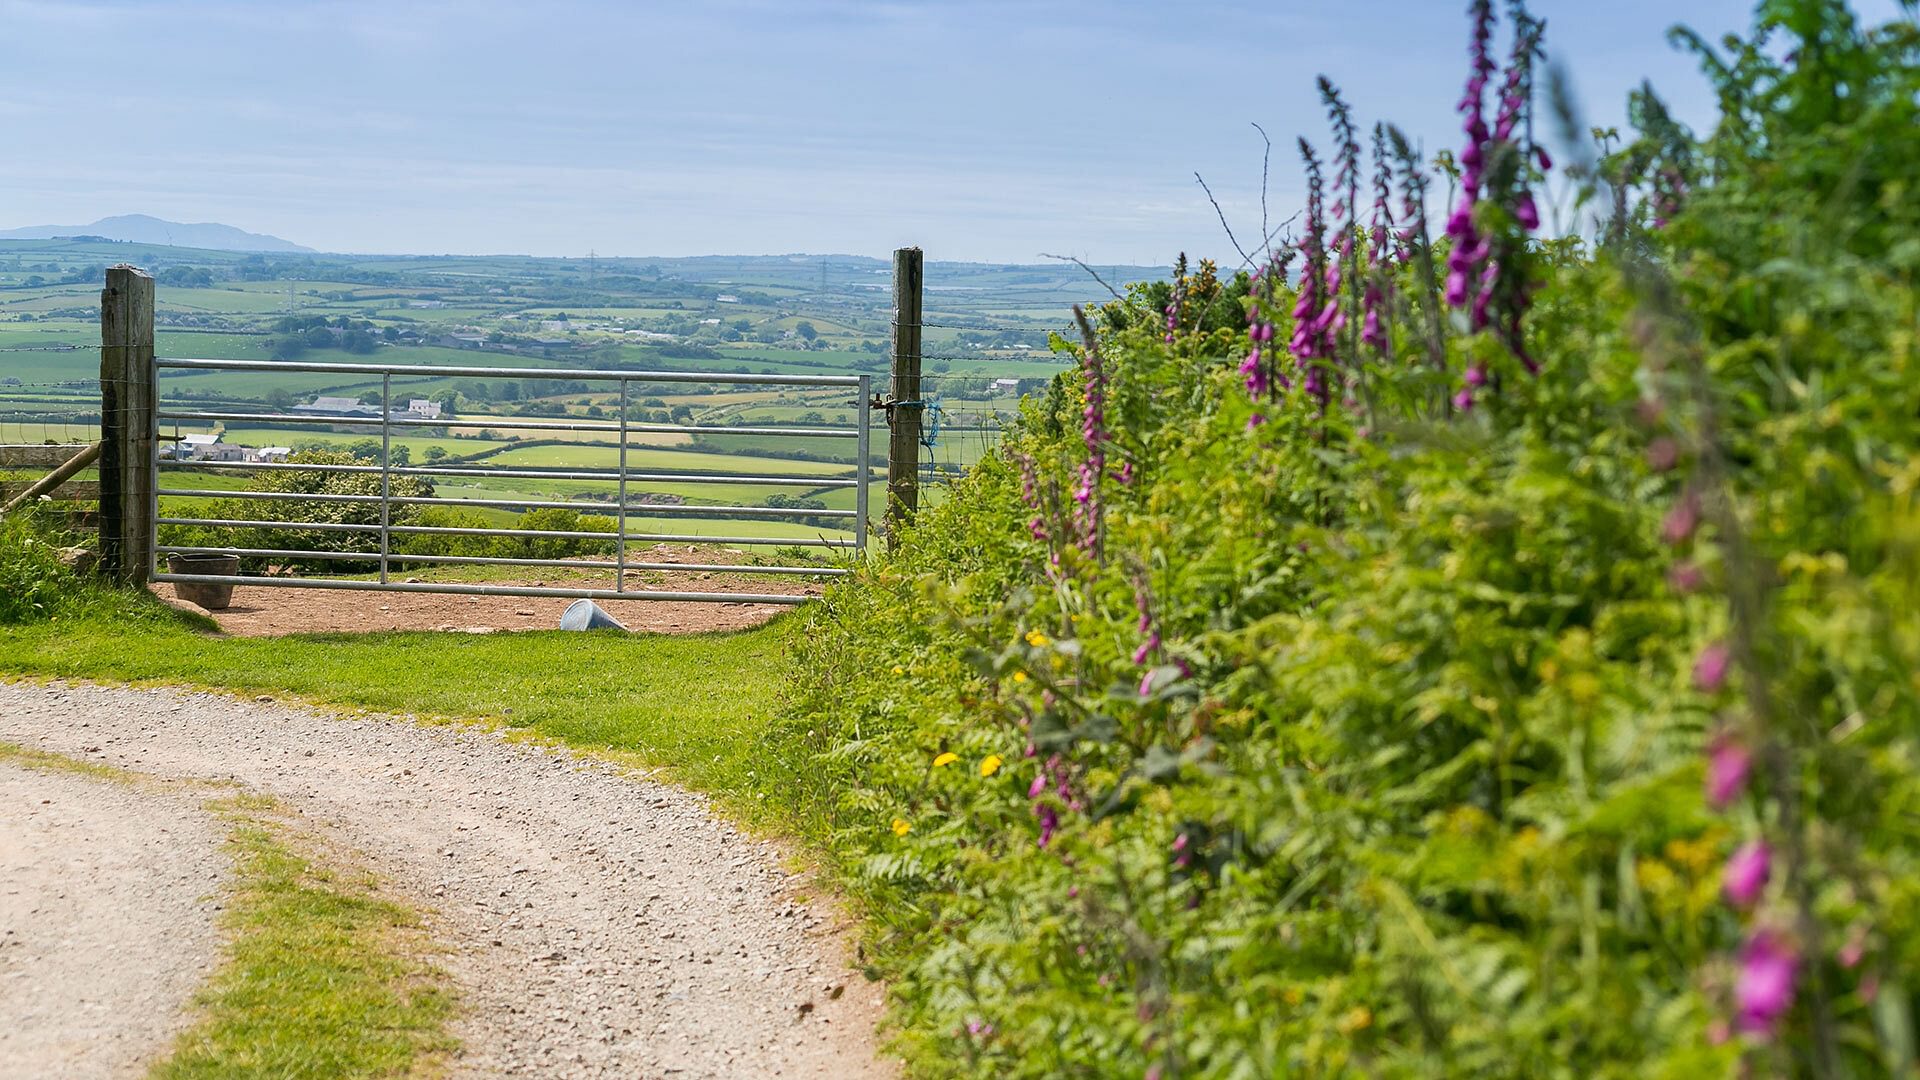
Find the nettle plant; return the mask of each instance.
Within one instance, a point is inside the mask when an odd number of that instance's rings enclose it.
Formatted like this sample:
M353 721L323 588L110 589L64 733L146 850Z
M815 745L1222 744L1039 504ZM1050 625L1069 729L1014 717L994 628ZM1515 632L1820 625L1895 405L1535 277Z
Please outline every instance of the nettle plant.
M1649 89L1636 96L1639 139L1570 155L1577 212L1596 237L1540 235L1554 160L1535 140L1535 86L1545 27L1520 6L1471 5L1460 146L1434 169L1391 124L1364 126L1324 79L1330 146L1301 143L1309 200L1297 235L1227 279L1204 260L1085 316L1075 371L1027 406L1020 429L912 531L889 561L830 593L804 642L800 709L851 884L880 925L871 953L894 982L907 1044L929 1076L1871 1075L1912 1073L1920 727L1920 380L1915 379L1920 150L1913 24L1863 31L1837 1L1769 0L1752 35L1702 53L1727 115L1705 140L1674 125Z

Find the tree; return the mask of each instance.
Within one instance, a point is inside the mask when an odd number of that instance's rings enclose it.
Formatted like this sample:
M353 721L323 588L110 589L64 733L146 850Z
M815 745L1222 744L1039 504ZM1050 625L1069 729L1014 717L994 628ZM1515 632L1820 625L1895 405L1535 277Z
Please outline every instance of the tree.
M294 404L294 397L289 391L283 388L276 387L269 391L265 397L266 403L275 410L283 412Z
M305 344L311 348L324 348L333 346L335 340L331 331L323 327L315 327L306 331L303 339Z
M292 360L304 355L307 350L306 342L299 336L292 335L268 340L269 357L276 360Z
M451 387L432 394L430 400L440 405L442 418L451 419L457 417L457 406L459 402L459 392Z
M366 331L358 329L345 331L340 337L340 346L349 353L362 355L374 353L376 345L374 337Z
M800 337L809 342L814 341L818 336L818 331L810 321L801 321L794 326L795 331Z
M682 423L690 421L692 417L692 409L687 403L680 403L673 406L668 414L672 421Z
M436 445L427 448L424 453L424 460L429 463L437 462L449 456L446 448Z
M400 332L396 327L388 326L383 329L380 335L383 340L389 343L393 343L398 341L400 337Z

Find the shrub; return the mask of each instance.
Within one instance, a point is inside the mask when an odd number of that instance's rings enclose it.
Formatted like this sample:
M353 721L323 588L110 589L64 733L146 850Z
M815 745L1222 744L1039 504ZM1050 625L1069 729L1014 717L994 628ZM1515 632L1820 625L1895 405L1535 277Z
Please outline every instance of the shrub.
M1620 187L1605 245L1530 237L1530 189L1544 169L1516 123L1476 124L1462 208L1430 246L1415 220L1357 222L1358 136L1332 87L1334 223L1311 201L1297 274L1271 267L1224 282L1206 266L1098 311L1099 347L1026 409L1018 430L875 563L832 590L797 629L798 683L773 749L800 754L789 785L872 921L866 955L892 981L909 1058L924 1075L1038 1077L1901 1075L1912 1071L1912 966L1920 956L1920 871L1910 821L1920 798L1920 542L1912 176L1916 33L1903 23L1865 34L1835 2L1764 4L1759 32L1714 70L1729 111L1710 140L1679 134L1642 98L1643 140L1586 171ZM1509 73L1532 58L1523 15Z
M79 586L78 580L70 568L62 562L59 552L71 538L60 535L30 511L20 511L0 522L0 624L15 624L44 618L58 607L63 598Z

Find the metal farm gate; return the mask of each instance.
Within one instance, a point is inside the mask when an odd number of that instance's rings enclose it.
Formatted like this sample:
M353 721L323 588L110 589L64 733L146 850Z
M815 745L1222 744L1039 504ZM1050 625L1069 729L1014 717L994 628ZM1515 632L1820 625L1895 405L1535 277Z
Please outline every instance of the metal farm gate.
M633 559L629 545L666 543L865 551L868 539L870 422L875 403L870 375L746 374L154 357L152 350L152 280L130 268L115 267L103 298L103 555L128 580L264 587L580 598L799 604L808 597L776 593L669 591L630 584L629 572L648 571L839 576L845 567L797 562L682 563ZM852 426L722 425L634 421L630 416L634 384L821 388L851 393ZM409 413L395 395L409 380L446 378L586 382L618 389L617 419L483 415L443 417ZM170 373L200 371L324 374L326 386L379 385L379 401L360 415L190 407L161 400ZM855 449L847 471L774 466L737 472L630 467L636 437L711 435L847 440ZM618 443L617 461L607 468L498 466L471 459L438 463L394 460L394 436L483 430L549 436L594 433ZM376 463L294 463L213 453L184 457L160 434L167 426L219 424L363 431L381 443ZM613 532L407 524L411 509L424 506L515 512L560 509L611 516ZM422 535L611 543L613 555L594 558L412 553L396 547ZM410 567L439 565L558 568L608 573L605 588L394 580ZM854 491L853 509L664 501L656 490L663 485ZM378 479L377 493L339 494L253 488L238 490L171 482L184 471L258 476L265 473L354 474ZM352 552L294 545L161 544L160 529L174 526L211 530L289 530L307 534L354 533L377 541ZM377 573L358 577L167 572L168 555L377 564ZM581 499L413 494L394 490L401 477L443 481L584 481ZM736 535L632 529L629 518L776 522L788 527ZM161 499L239 499L257 509L238 517L165 516ZM314 503L376 507L377 522L302 521L287 508ZM845 526L826 536L821 518ZM648 454L654 466L671 452Z

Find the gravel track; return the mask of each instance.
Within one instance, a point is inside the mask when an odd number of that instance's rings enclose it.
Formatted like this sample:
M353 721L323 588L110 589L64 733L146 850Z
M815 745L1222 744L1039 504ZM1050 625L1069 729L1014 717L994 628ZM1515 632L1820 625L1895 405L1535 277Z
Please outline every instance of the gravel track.
M0 684L0 739L175 778L233 779L283 800L323 834L355 850L392 890L423 909L462 997L455 1076L882 1078L897 1071L877 1054L874 1026L882 1008L881 990L850 970L828 913L800 901L806 881L782 870L779 850L718 821L700 797L565 753L521 744L475 727L422 725L391 718L341 719L270 702L245 702L209 693L59 684Z
M225 832L192 794L139 790L128 784L0 762L0 1077L59 1077L71 1080L138 1075L167 1049L185 1020L185 1006L212 966L219 945L215 922L228 862L221 847Z

